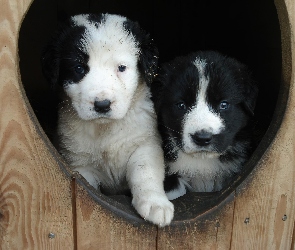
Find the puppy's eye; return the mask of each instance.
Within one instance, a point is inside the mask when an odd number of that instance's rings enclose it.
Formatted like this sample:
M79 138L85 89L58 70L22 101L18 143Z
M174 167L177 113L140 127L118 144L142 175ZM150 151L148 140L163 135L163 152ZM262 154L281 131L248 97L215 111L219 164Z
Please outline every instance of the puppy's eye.
M124 65L119 65L118 68L119 73L120 72L124 72L126 70L126 66Z
M227 110L229 108L230 104L226 101L222 101L219 106L219 109L222 110Z
M85 69L82 65L78 65L74 67L75 72L79 74L84 74L85 73Z
M186 110L187 108L185 103L184 102L180 102L175 105L179 108L178 109L182 110Z

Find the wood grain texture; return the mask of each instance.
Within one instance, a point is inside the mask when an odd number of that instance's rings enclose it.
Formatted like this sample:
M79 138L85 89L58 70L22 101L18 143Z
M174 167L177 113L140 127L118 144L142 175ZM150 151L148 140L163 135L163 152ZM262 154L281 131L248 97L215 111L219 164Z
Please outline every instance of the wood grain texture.
M76 189L76 214L77 222L76 220L77 230L77 249L89 250L93 249L109 250L107 249L122 250L134 250L141 249L139 250L156 249L157 227L145 222L137 215L138 218L132 221L126 219L128 215L123 218L119 216L125 216L120 209L120 204L118 203L115 209L118 213L110 210L113 205L111 200L106 198L104 199L101 195L96 198L102 198L109 209L107 209L100 205L88 194L84 186L80 184L77 184ZM129 214L133 217L132 213Z
M180 249L193 250L200 249L204 250L209 249L230 249L232 230L232 225L234 206L233 208L234 192L218 206L191 220L183 221L175 221L168 227L159 230L158 237L157 249Z
M294 127L295 119L295 94L294 90L295 84L294 74L295 70L294 63L294 53L295 49L294 38L294 24L295 6L294 1L288 0L284 1L276 1L276 4L281 25L282 37L283 70L282 85L280 96L280 101L283 103L278 103L275 116L280 117L284 111L284 100L288 101L282 124L272 144L246 182L238 188L235 203L233 231L232 245L232 249L290 249L292 244L292 239L294 227L295 193L295 170L294 165L295 159L294 155L295 149L294 145L295 139ZM275 119L269 130L275 130L274 128L278 125ZM245 218L249 218L249 223L244 223ZM289 99L288 96L288 89L290 85Z
M37 122L32 120L34 116L30 112L24 97L18 73L18 60L17 49L18 35L21 21L31 1L10 1L0 0L0 19L0 102L1 111L0 122L0 239L1 249L73 249L73 230L70 179L65 177L49 150L43 139L37 131ZM54 239L47 238L50 231L56 235Z
M20 82L17 51L18 35L21 21L33 0L0 0L0 138L0 249L145 249L277 249L294 249L295 171L295 132L294 128L295 118L295 6L294 0L275 0L281 24L283 51L283 78L281 100L289 101L278 134L274 134L280 122L274 120L269 132L275 139L255 169L242 185L218 206L191 220L185 221L174 221L171 226L160 229L137 218L133 211L122 212L119 204L114 207L114 203L98 194L95 198L92 191L79 180L72 182L69 176L59 168L62 162L40 127L29 105ZM278 103L277 114L285 112L285 103ZM57 9L69 4L69 0L61 1ZM47 237L50 231L56 235L52 240ZM97 2L89 1L89 5Z

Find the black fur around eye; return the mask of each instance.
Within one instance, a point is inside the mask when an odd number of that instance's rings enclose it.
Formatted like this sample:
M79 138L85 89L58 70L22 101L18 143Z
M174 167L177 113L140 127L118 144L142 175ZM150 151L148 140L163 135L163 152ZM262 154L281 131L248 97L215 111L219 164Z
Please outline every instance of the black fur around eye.
M78 65L74 67L75 72L78 74L85 74L85 69L82 65Z
M124 65L119 65L118 68L119 73L120 72L124 72L126 70L126 66Z
M230 104L226 101L222 101L219 106L219 109L222 110L227 110L229 108Z
M187 108L185 103L184 102L180 102L176 104L177 108L181 110L186 110Z

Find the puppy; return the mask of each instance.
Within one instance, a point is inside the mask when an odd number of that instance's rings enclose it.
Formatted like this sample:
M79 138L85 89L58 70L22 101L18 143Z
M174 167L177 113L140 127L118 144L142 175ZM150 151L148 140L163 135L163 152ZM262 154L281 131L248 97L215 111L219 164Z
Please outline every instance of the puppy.
M108 194L119 194L129 189L133 195L132 204L140 215L145 219L160 226L164 226L170 223L173 217L174 209L172 203L168 200L163 187L164 173L164 158L160 138L158 134L155 115L149 86L154 77L157 67L158 53L157 49L147 33L142 30L137 23L119 15L104 14L98 15L85 14L73 16L62 25L45 50L42 58L43 70L45 76L52 85L62 85L65 95L59 111L58 130L60 152L72 169L79 172L94 188L100 187Z
M186 193L186 191L205 192L219 191L227 184L232 176L240 171L251 153L251 132L250 121L254 111L258 89L253 81L247 68L236 60L211 51L193 53L183 57L179 57L168 63L164 64L152 87L152 93L158 120L158 128L162 137L164 151L167 168L167 174L165 185L169 199L174 199Z

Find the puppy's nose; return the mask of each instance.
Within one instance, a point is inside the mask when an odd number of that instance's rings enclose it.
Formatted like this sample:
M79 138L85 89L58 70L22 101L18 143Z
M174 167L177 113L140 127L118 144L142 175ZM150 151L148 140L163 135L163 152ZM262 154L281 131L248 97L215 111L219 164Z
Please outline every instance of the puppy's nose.
M211 143L212 139L212 134L208 132L204 131L199 131L201 132L196 132L195 134L191 134L191 137L194 143L199 146L207 146Z
M111 101L106 99L102 101L95 101L94 104L94 108L96 112L103 113L107 113L110 109Z

